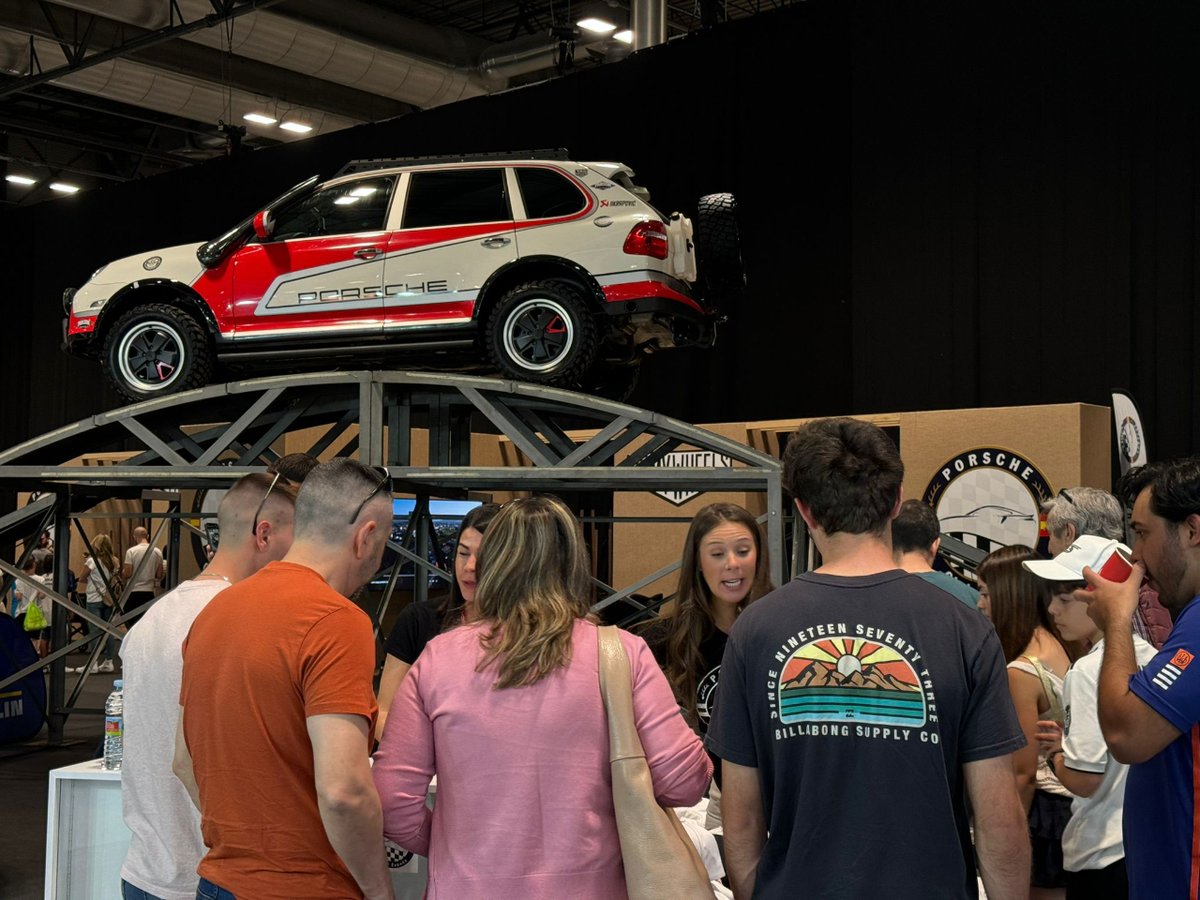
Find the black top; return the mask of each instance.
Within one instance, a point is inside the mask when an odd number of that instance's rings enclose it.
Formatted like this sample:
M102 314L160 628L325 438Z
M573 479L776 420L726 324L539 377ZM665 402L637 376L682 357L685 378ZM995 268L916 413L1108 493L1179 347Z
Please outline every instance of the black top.
M386 650L388 654L411 666L429 641L442 631L437 608L437 601L428 600L411 603L401 611L386 642Z

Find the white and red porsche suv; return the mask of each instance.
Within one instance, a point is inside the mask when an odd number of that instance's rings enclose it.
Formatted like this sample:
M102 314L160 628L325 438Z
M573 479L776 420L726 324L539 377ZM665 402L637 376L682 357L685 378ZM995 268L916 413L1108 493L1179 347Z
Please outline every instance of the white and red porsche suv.
M735 293L743 282L733 196L719 193L700 199L695 235L688 217L660 215L623 163L571 162L561 152L353 162L326 183L312 177L215 240L152 251L106 264L82 287L64 292L66 350L99 360L119 392L136 400L206 385L218 366L289 371L393 358L433 357L442 368L486 366L514 379L627 396L644 353L674 347L712 345L717 321L716 292ZM697 288L697 257L712 267L707 298Z

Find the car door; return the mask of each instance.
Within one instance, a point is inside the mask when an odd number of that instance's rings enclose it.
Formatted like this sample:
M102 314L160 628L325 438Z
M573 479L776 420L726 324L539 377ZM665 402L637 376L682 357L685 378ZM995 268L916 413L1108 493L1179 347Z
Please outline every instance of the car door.
M304 338L330 335L378 335L382 329L382 281L387 240L386 221L396 181L395 175L375 175L340 181L299 197L272 213L269 238L252 240L236 254L232 273L236 340Z
M432 325L470 322L480 290L490 274L517 258L505 168L494 164L410 171L405 177L401 227L390 234L384 271L384 326L388 331Z

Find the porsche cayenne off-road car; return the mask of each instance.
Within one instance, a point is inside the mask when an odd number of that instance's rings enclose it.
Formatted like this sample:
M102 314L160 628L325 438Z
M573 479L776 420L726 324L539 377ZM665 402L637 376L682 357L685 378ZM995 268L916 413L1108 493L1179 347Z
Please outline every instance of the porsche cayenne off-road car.
M365 160L351 163L331 180L308 179L211 242L155 250L108 263L81 287L64 292L66 349L98 360L119 392L136 400L206 385L220 366L241 370L325 368L393 359L430 360L440 368L492 369L511 379L627 395L644 354L666 348L711 345L718 320L717 296L735 294L743 281L733 197L722 193L701 198L694 223L682 214L660 215L623 163L570 161L560 152L437 159Z

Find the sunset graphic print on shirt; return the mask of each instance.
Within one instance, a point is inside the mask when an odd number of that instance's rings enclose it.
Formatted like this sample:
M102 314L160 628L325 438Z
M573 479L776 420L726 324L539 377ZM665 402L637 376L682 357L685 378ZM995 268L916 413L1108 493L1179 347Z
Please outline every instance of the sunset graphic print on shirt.
M848 635L815 640L800 647L791 654L783 668L778 697L780 721L784 723L850 721L875 724L921 727L926 723L925 699L916 672L900 653L885 645Z

